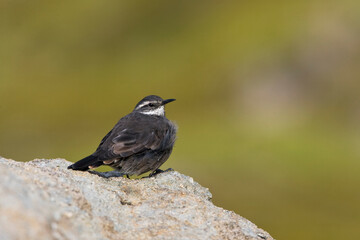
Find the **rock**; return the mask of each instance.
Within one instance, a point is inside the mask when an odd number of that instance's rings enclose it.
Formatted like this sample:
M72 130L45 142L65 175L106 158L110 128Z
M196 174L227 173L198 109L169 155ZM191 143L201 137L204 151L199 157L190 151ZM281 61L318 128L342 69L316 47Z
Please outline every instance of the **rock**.
M107 179L85 172L74 171L65 169L71 163L63 159L39 159L26 163L0 158L0 239L6 240L19 239L67 239L72 240L87 239L181 239L273 239L268 233L258 228L254 224L233 212L214 206L211 200L212 196L208 189L201 186L191 178L175 171L163 173L151 178L138 179L114 178Z

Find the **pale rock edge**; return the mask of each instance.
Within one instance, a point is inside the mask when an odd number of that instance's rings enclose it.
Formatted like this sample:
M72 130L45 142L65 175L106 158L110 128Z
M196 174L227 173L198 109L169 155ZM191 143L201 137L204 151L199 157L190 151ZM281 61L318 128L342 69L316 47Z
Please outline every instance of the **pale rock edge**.
M151 178L136 180L121 178L115 178L105 179L87 172L72 171L65 168L71 163L63 159L37 159L26 163L0 158L0 239L8 240L23 239L64 239L74 240L85 239L89 240L96 239L195 239L273 239L269 234L246 219L232 212L213 205L211 201L212 196L208 189L201 186L191 178L175 171L163 173Z

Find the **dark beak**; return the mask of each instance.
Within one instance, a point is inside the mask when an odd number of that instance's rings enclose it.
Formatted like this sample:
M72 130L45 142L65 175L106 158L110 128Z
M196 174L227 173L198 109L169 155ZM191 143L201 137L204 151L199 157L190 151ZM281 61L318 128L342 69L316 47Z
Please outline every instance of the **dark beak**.
M177 99L167 99L162 101L162 105L164 105L171 102L175 101Z

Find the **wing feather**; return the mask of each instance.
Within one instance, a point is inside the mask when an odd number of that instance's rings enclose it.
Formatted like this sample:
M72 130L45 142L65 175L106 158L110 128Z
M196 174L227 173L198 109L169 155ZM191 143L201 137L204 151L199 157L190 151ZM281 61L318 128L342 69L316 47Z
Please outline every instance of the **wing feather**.
M112 139L113 144L110 150L116 155L122 157L127 157L134 154L141 152L147 149L151 149L153 150L160 146L161 142L161 138L157 136L154 130L150 131L145 131L141 133L136 133L129 131L122 131L119 135Z
M163 148L165 137L168 130L169 132L167 122L161 119L135 113L132 113L119 120L119 121L115 126L102 140L99 146L94 154L101 160L106 164L112 160L114 159L125 158L135 154L139 154L147 150L154 150ZM159 124L164 127L159 128Z

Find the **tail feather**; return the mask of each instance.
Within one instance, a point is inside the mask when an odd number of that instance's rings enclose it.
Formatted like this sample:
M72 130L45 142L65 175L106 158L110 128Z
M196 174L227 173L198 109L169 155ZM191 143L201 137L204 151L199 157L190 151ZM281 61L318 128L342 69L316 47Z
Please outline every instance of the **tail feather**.
M84 158L69 166L68 165L68 169L70 169L82 171L86 171L92 168L98 167L103 164L103 162L99 160L97 156L90 155L90 156Z

